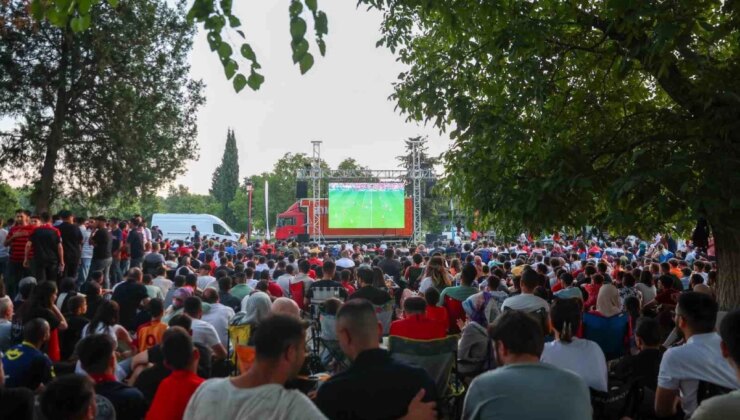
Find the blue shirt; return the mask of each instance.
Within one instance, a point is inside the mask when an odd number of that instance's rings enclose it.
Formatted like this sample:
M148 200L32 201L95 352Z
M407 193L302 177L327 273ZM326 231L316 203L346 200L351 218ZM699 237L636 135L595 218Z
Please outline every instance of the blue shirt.
M29 343L24 341L23 343L12 347L6 352L2 359L3 366L5 374L5 386L9 388L16 387L24 387L35 391L41 383L47 384L54 376L52 363L48 356Z

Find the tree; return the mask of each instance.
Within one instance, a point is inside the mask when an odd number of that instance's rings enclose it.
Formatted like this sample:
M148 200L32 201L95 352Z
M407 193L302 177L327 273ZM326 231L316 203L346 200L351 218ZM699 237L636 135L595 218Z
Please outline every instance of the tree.
M28 16L25 2L15 1L0 2L0 31L3 41L0 45L0 118L8 118L15 123L9 130L0 131L0 168L14 168L14 173L37 174L31 180L34 186L33 201L37 211L48 210L56 196L92 195L98 203L105 203L114 197L133 198L152 192L161 185L161 180L182 173L187 160L196 157L196 111L203 102L202 83L188 79L188 56L192 43L193 28L186 21L183 8L174 9L157 0L143 0L123 3L114 10L101 4L88 10L93 22L86 32L73 32L76 22L58 27L45 22L35 22Z
M247 86L256 91L264 81L264 76L258 71L261 67L254 51L241 28L241 21L232 11L233 0L194 0L187 14L188 22L202 22L211 51L216 52L223 66L227 79L233 80L234 89L238 92ZM316 45L321 55L325 56L326 46L323 38L328 32L328 22L327 15L319 9L317 0L291 0L289 7L292 61L299 66L301 74L305 74L313 65L314 57L309 51L310 46L306 36L308 25L306 20L309 16L313 24ZM119 0L107 0L108 6L104 5L102 0L31 0L30 10L35 20L40 21L45 19L51 24L59 28L66 28L75 33L81 33L97 23L96 10L109 6L114 9L125 7L126 3L119 5ZM235 54L232 43L223 39L229 39L232 33L243 41L239 49L240 54ZM240 62L249 64L249 77L245 76L246 71L240 71Z
M188 188L182 185L175 187L170 185L167 196L164 200L163 206L166 213L201 213L219 215L219 211L221 207L220 203L216 202L211 195L201 195L191 193Z
M235 136L233 130L228 130L226 143L221 163L213 173L210 193L221 206L221 213L228 224L232 224L236 221L233 213L229 206L234 199L236 193L239 186L239 174L238 151Z
M392 97L411 119L431 121L440 128L453 127L454 147L444 156L449 182L466 207L479 210L481 218L506 231L550 229L563 226L599 225L625 232L650 233L676 227L681 228L702 215L711 223L721 268L717 287L722 308L740 306L740 119L740 47L737 35L740 2L667 2L596 1L592 2L460 2L407 0L393 1L376 0L367 2L385 11L381 43L393 49L410 69L402 74Z
M442 197L432 183L424 179L421 183L421 193L422 197L421 201L422 221L427 231L440 232L442 228L439 222L440 211L439 206L443 207L449 200ZM422 141L419 145L420 167L422 170L429 169L433 169L438 160L428 155L428 151L427 138L424 136L410 137L404 141L404 154L396 157L399 162L399 167L407 171L409 179L413 168L413 142ZM407 196L413 196L413 181L408 179L404 182Z
M4 221L9 218L13 218L16 210L20 208L20 204L17 192L6 183L0 181L0 219Z

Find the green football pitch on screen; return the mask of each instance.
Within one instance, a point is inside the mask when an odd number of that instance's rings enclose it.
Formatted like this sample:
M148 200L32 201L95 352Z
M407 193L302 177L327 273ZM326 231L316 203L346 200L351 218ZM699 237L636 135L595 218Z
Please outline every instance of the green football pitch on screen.
M329 196L328 223L330 228L404 228L405 224L404 184L400 183L329 183Z

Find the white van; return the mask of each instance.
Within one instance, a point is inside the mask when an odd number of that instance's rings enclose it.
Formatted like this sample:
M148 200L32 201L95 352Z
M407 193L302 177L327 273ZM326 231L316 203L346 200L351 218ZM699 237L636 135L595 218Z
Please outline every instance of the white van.
M208 214L187 214L165 213L158 213L153 215L150 226L157 226L162 232L164 238L172 240L193 240L193 234L192 227L194 224L200 233L202 239L213 239L238 241L239 235L221 219L215 216Z

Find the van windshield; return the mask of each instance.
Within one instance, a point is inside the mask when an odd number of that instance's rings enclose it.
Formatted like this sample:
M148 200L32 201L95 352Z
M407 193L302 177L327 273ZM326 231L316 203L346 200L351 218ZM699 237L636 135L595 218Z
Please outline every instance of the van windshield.
M228 226L224 227L224 225L214 223L213 226L213 231L215 234L227 236L232 236L234 235L230 232L234 231L229 227Z

